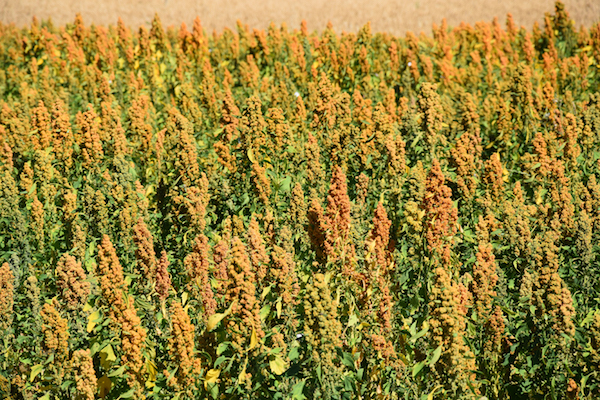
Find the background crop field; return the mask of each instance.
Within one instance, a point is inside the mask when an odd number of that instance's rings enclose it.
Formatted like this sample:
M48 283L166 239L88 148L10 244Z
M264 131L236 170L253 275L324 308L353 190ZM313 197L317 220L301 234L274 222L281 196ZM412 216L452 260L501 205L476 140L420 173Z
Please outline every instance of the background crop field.
M402 36L408 30L429 33L433 22L439 24L444 16L450 25L455 26L463 21L473 24L478 21L490 21L496 16L503 22L507 13L512 13L516 23L530 29L535 21L542 22L544 13L553 11L553 0L508 0L504 1L488 0L475 1L455 0L335 0L331 1L309 0L302 1L288 0L179 0L0 0L0 22L14 22L18 25L28 24L34 15L44 19L51 16L55 23L62 24L73 21L76 13L80 11L86 23L115 24L120 16L129 26L149 25L155 12L158 12L164 25L179 25L183 21L190 27L196 15L200 17L207 31L220 30L226 27L234 28L236 20L241 20L252 28L265 29L272 20L276 23L286 22L290 28L298 28L302 19L308 20L309 29L323 30L330 20L337 31L356 31L370 20L374 31L383 31ZM600 2L592 0L566 0L565 4L576 24L588 26L600 19Z

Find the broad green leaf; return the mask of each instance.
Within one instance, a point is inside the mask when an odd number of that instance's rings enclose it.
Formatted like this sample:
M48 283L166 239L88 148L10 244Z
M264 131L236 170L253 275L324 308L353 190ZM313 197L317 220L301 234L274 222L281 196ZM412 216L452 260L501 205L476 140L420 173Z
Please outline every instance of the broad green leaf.
M247 350L249 351L253 349L257 346L258 342L257 334L256 333L255 329L253 329L250 340L250 344Z
M213 330L226 315L225 313L217 313L212 315L208 318L207 325L207 329L209 332Z
M182 300L182 306L186 306L185 305L188 299L188 292L183 292L181 296Z
M261 308L259 315L262 321L265 321L269 314L271 310L271 309L270 305L267 304Z
M246 369L248 361L248 360L247 356L244 361L243 367L241 372L240 373L238 378L238 382L239 384L243 384L246 380L247 378Z
M230 314L233 307L235 303L235 300L224 313L220 313L214 314L210 316L207 322L207 329L209 332L213 330L219 323L223 318Z
M248 158L253 164L256 163L256 157L255 159L254 153L252 148L250 148L247 150L247 154Z
M88 333L92 332L97 323L101 321L100 311L98 310L97 310L91 314L88 318L88 322L87 327L86 329Z
M441 385L437 385L427 396L427 400L433 400L435 394L438 390L439 389L444 387Z
M262 292L261 295L261 300L265 300L263 299L269 294L271 290L271 286L270 285L266 287L265 287Z
M220 343L217 348L217 356L219 356L225 351L226 351L228 347L228 343Z
M114 361L116 361L116 355L115 357L114 351L111 345L110 344L103 348L100 352L100 361L101 365L104 369L108 370Z
M134 396L135 392L135 388L133 388L131 389L125 393L120 395L118 398L119 399L124 399L131 398Z
M278 355L273 357L269 360L269 365L271 370L274 374L279 375L283 374L288 368L287 362L284 360L282 356Z
M350 327L351 327L357 324L359 321L358 317L354 314L351 314L349 318L347 326Z
M307 397L303 395L303 391L306 381L302 380L304 381L299 382L295 385L293 386L292 391L292 399L297 400L303 400L307 399Z
M108 394L109 393L112 386L112 381L105 375L98 379L97 384L100 398L105 398Z
M585 318L584 318L580 324L580 327L582 327L594 320L595 314L599 311L597 310L592 310L590 311L589 311Z
M148 359L146 361L146 370L148 374L148 378L147 381L154 382L156 379L158 371L156 365L152 360Z
M30 382L33 382L36 377L44 370L44 368L42 364L37 364L33 366L32 365L30 376Z
M353 358L352 354L345 352L343 354L342 360L342 364L349 368L353 370L355 370L354 358Z
M125 371L126 367L127 366L123 365L116 370L108 374L108 377L117 377L122 376Z
M433 353L431 359L428 363L429 366L431 366L435 364L439 359L441 355L442 350L442 346L440 344Z
M426 360L424 360L414 365L412 369L412 377L415 378L421 371L426 364Z
M210 369L206 374L204 384L206 390L208 386L208 384L215 384L220 374L220 370L216 369Z

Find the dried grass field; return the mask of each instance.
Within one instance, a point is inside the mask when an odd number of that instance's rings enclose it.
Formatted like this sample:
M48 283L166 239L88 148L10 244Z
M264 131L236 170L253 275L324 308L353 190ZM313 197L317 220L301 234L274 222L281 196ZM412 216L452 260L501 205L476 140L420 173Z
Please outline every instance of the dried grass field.
M0 21L7 23L13 22L19 25L29 24L33 16L44 19L51 17L54 23L61 24L73 21L76 13L81 13L86 23L103 24L115 24L120 16L128 26L149 25L156 12L165 26L179 26L183 21L190 27L195 17L199 16L208 31L221 30L225 27L234 28L238 19L252 28L264 29L272 22L277 24L285 23L291 28L298 28L303 19L307 21L309 29L323 30L330 21L336 31L356 31L370 20L374 31L383 31L402 36L408 30L418 33L422 31L429 33L433 23L439 24L444 17L450 26L456 26L462 21L473 24L480 20L488 22L497 16L502 23L508 12L512 13L516 23L530 29L536 20L540 22L545 12L553 12L553 0L531 0L527 1L513 0L500 1L492 0L469 1L461 0L337 0L333 1L311 0L300 1L286 0L256 0L252 1L230 0L52 0L0 0ZM600 2L595 0L566 0L564 4L577 25L589 26L600 18Z

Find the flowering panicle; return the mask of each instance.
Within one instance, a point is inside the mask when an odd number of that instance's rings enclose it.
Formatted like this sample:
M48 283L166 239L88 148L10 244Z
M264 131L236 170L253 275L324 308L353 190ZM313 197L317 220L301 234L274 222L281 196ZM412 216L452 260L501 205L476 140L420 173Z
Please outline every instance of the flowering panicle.
M466 308L461 305L461 285L453 280L448 271L450 266L446 265L450 258L448 254L450 250L447 246L444 250L445 255L441 259L436 257L433 271L434 277L431 289L429 305L430 309L430 338L433 349L442 346L442 353L439 361L435 366L437 377L444 386L452 393L470 393L469 385L477 386L477 382L474 378L475 364L475 357L463 339L466 328Z
M59 260L55 270L56 276L56 286L60 289L63 302L69 310L83 309L91 292L91 285L81 264L71 255L67 254L63 254Z
M513 201L507 200L502 203L503 212L504 216L503 221L503 227L508 233L508 237L510 244L514 247L516 256L527 256L531 251L530 247L532 235L528 216L532 215L532 209L524 204L523 192L519 180L513 188Z
M494 153L485 163L485 170L483 180L486 186L487 190L494 202L498 202L500 200L503 187L503 167L498 153Z
M253 270L256 275L256 277L259 289L264 285L267 274L267 266L269 262L269 257L266 250L262 236L261 237L260 227L255 216L252 216L250 224L248 228L247 237L250 258Z
M329 287L329 279L324 275L318 272L307 286L307 292L304 301L304 310L305 314L303 331L307 342L311 345L313 360L318 363L322 362L326 367L334 367L334 360L336 351L336 347L341 346L341 340L342 326L338 318L337 303L331 296L331 291Z
M167 131L169 144L168 148L175 150L176 157L174 161L174 167L181 177L182 183L187 187L195 186L200 176L200 169L198 162L196 143L193 133L193 127L190 121L175 109L169 111L169 119L167 123Z
M373 228L370 234L370 238L375 244L374 249L378 265L384 269L383 273L387 267L390 257L389 243L390 239L390 228L392 224L388 218L387 213L381 202L379 202L376 209L373 220Z
M356 181L356 206L362 209L366 203L369 189L369 177L362 172L361 172Z
M128 116L130 123L129 130L133 135L134 139L137 143L141 152L146 154L153 150L153 128L147 121L149 117L150 100L147 96L143 95L138 98L133 100L128 111Z
M67 169L71 167L73 161L72 158L74 137L69 119L69 115L65 105L61 100L57 100L54 104L52 112L51 126L53 142L52 144L54 153L57 159L61 160Z
M161 301L165 301L168 296L169 291L171 287L171 279L168 270L168 266L171 264L168 260L167 254L164 249L161 254L161 257L158 262L156 272L156 284L155 289Z
M333 261L348 250L353 251L346 246L352 247L352 243L348 243L348 236L350 231L351 221L351 205L347 191L346 176L340 167L334 167L329 192L327 198L326 218L329 229L326 233L326 239L324 244L326 253L330 261Z
M26 291L26 297L34 318L40 315L41 308L40 299L40 295L41 293L38 280L34 273L33 267L30 267L30 274L24 284Z
M473 267L473 281L471 285L471 290L473 294L475 308L477 312L478 317L484 320L490 317L492 305L492 301L496 294L495 289L498 278L496 268L495 257L493 253L491 244L483 242L478 245L478 251L476 255L477 262Z
M310 133L308 135L308 140L305 146L305 157L307 161L306 166L306 174L307 180L310 186L318 188L324 176L324 172L321 165L320 156L320 148L316 138Z
M82 225L81 221L78 219L76 219L71 226L70 236L71 238L71 252L77 259L84 260L87 247L87 232Z
M307 215L308 222L307 231L311 242L316 252L317 258L322 261L324 261L326 257L325 249L326 233L329 228L327 219L325 218L324 211L318 199L313 198L310 205Z
M134 237L133 239L136 246L136 250L135 253L137 261L137 266L145 279L152 282L155 278L157 265L156 254L154 248L154 240L143 219L139 218L137 223L134 227Z
M546 233L543 239L536 239L534 243L534 250L533 258L535 265L535 273L532 288L532 304L536 306L536 316L541 318L542 315L546 314L550 316L553 328L558 336L561 332L569 336L573 336L575 331L575 326L572 320L575 314L571 292L558 273L559 265L558 249L555 243L558 238L558 233L550 231Z
M295 263L293 258L293 254L280 247L275 245L271 256L272 258L272 265L268 272L274 282L276 282L276 287L282 298L283 304L291 308L295 307L298 302L298 296L300 288L295 269Z
M215 265L214 275L216 279L220 285L217 289L218 294L220 295L224 294L226 287L228 279L228 271L230 252L230 238L226 236L220 239L214 247L212 252Z
M126 307L121 310L121 314L116 318L121 328L121 346L123 353L123 362L135 373L141 373L144 363L142 356L142 350L146 337L146 330L141 325L141 321L136 312L133 297L128 297Z
M168 339L169 354L178 367L177 372L177 385L184 389L192 390L190 388L194 385L200 371L200 359L195 355L194 341L195 327L191 322L188 314L179 301L174 301L170 309L172 324L172 332Z
M123 310L126 306L123 295L126 288L122 267L120 263L113 245L107 235L103 235L101 243L98 249L96 273L98 275L102 294L106 302L114 309L119 310Z
M210 271L208 238L202 234L196 237L192 252L185 257L184 261L184 265L191 280L195 282L200 292L201 299L204 309L204 313L207 318L215 313L217 305L211 285L209 273Z
M452 192L450 188L445 185L445 179L438 160L434 159L429 173L426 182L425 194L422 202L421 207L425 212L425 219L426 237L430 251L440 250L444 241L448 240L456 231L457 218L457 209L453 206L451 198Z
M295 227L299 229L305 225L307 212L306 207L304 196L304 192L301 185L298 181L294 186L291 193L289 213L292 222Z
M594 259L593 244L593 221L586 210L582 210L579 215L579 218L577 222L576 238L575 243L576 248L584 263L588 264Z
M457 179L457 184L460 191L466 200L470 200L474 197L477 186L479 180L478 175L480 164L480 158L482 150L480 134L466 131L458 139L456 145L451 152L456 167Z
M45 236L44 231L44 225L45 217L44 206L35 195L33 201L31 205L31 214L34 224L34 231L37 242L41 251L44 247L44 240Z
M104 143L108 142L111 144L110 149L114 157L121 156L129 153L129 144L125 134L125 130L122 125L120 115L121 111L119 107L113 107L109 101L104 101L101 105L101 118L102 124L100 132L102 142Z
M239 123L239 119L241 115L240 111L236 104L232 94L230 90L226 90L223 100L223 104L221 112L221 122L223 127L225 143L231 142L237 134Z
M206 227L206 210L210 201L209 187L209 183L205 173L202 172L196 182L196 186L187 187L184 194L175 196L173 200L175 204L182 204L189 220L190 226L195 232L202 233Z
M78 396L84 400L94 400L97 390L97 376L96 378L92 357L89 349L81 349L73 352L71 360L71 366L73 373L76 388Z
M77 124L80 130L79 137L80 146L85 166L97 166L102 161L104 157L101 139L100 136L100 127L98 122L99 118L93 109L93 106L90 104L87 111L83 113L79 112L76 118Z
M31 125L37 131L35 137L34 148L37 150L42 150L48 148L52 143L52 137L50 119L50 115L42 100L40 100L37 107L33 108L32 112Z
M579 139L582 135L581 131L578 124L575 116L571 113L567 113L566 118L566 123L564 129L564 139L565 143L564 152L566 158L573 166L577 165L577 158L581 153L581 149L578 143Z
M442 133L443 115L444 115L439 96L437 92L437 85L428 83L424 83L421 88L418 98L418 108L421 115L421 125L424 132L429 151L432 158L437 157L437 145L445 145L445 137Z
M13 318L14 290L15 282L14 275L8 263L4 262L0 268L0 329L3 331L8 331L12 324Z
M234 237L231 250L231 259L228 269L228 277L225 301L232 305L231 315L239 318L239 322L230 317L228 322L228 326L230 330L237 333L233 339L238 349L242 350L246 341L254 331L259 338L264 336L261 326L261 321L259 313L259 302L256 296L256 275L252 269L248 256L246 247L238 237Z
M285 116L283 110L279 108L270 108L267 115L268 117L267 125L271 138L274 143L273 149L277 154L281 154L285 147L290 141L290 128L285 119Z
M246 103L246 108L241 119L240 124L241 142L244 148L248 151L253 151L255 155L261 154L261 148L267 144L265 129L267 128L267 124L262 113L262 104L258 96L250 96Z
M63 360L68 356L69 346L69 336L67 320L61 316L56 308L58 307L58 303L56 300L52 303L45 303L41 311L41 315L44 323L43 327L44 341L44 345L45 349L55 354L55 357L59 360Z
M265 207L269 207L269 197L271 194L271 185L270 181L265 172L266 172L265 168L255 162L256 163L252 163L252 177L254 185L255 190L258 197Z

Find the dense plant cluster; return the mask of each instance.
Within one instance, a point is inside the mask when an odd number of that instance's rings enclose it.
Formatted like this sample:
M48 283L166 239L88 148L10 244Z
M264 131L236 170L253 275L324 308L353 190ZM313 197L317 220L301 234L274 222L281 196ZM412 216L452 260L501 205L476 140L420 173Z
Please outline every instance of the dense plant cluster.
M301 399L592 398L600 397L600 247L600 25L577 30L561 3L531 30L516 27L510 15L505 22L434 26L432 36L373 34L368 24L357 33L336 34L331 26L319 33L273 26L264 32L243 26L208 35L197 19L192 29L163 29L158 18L133 32L120 21L116 27L85 26L80 16L64 27L34 20L28 29L0 24L0 397L14 399Z

